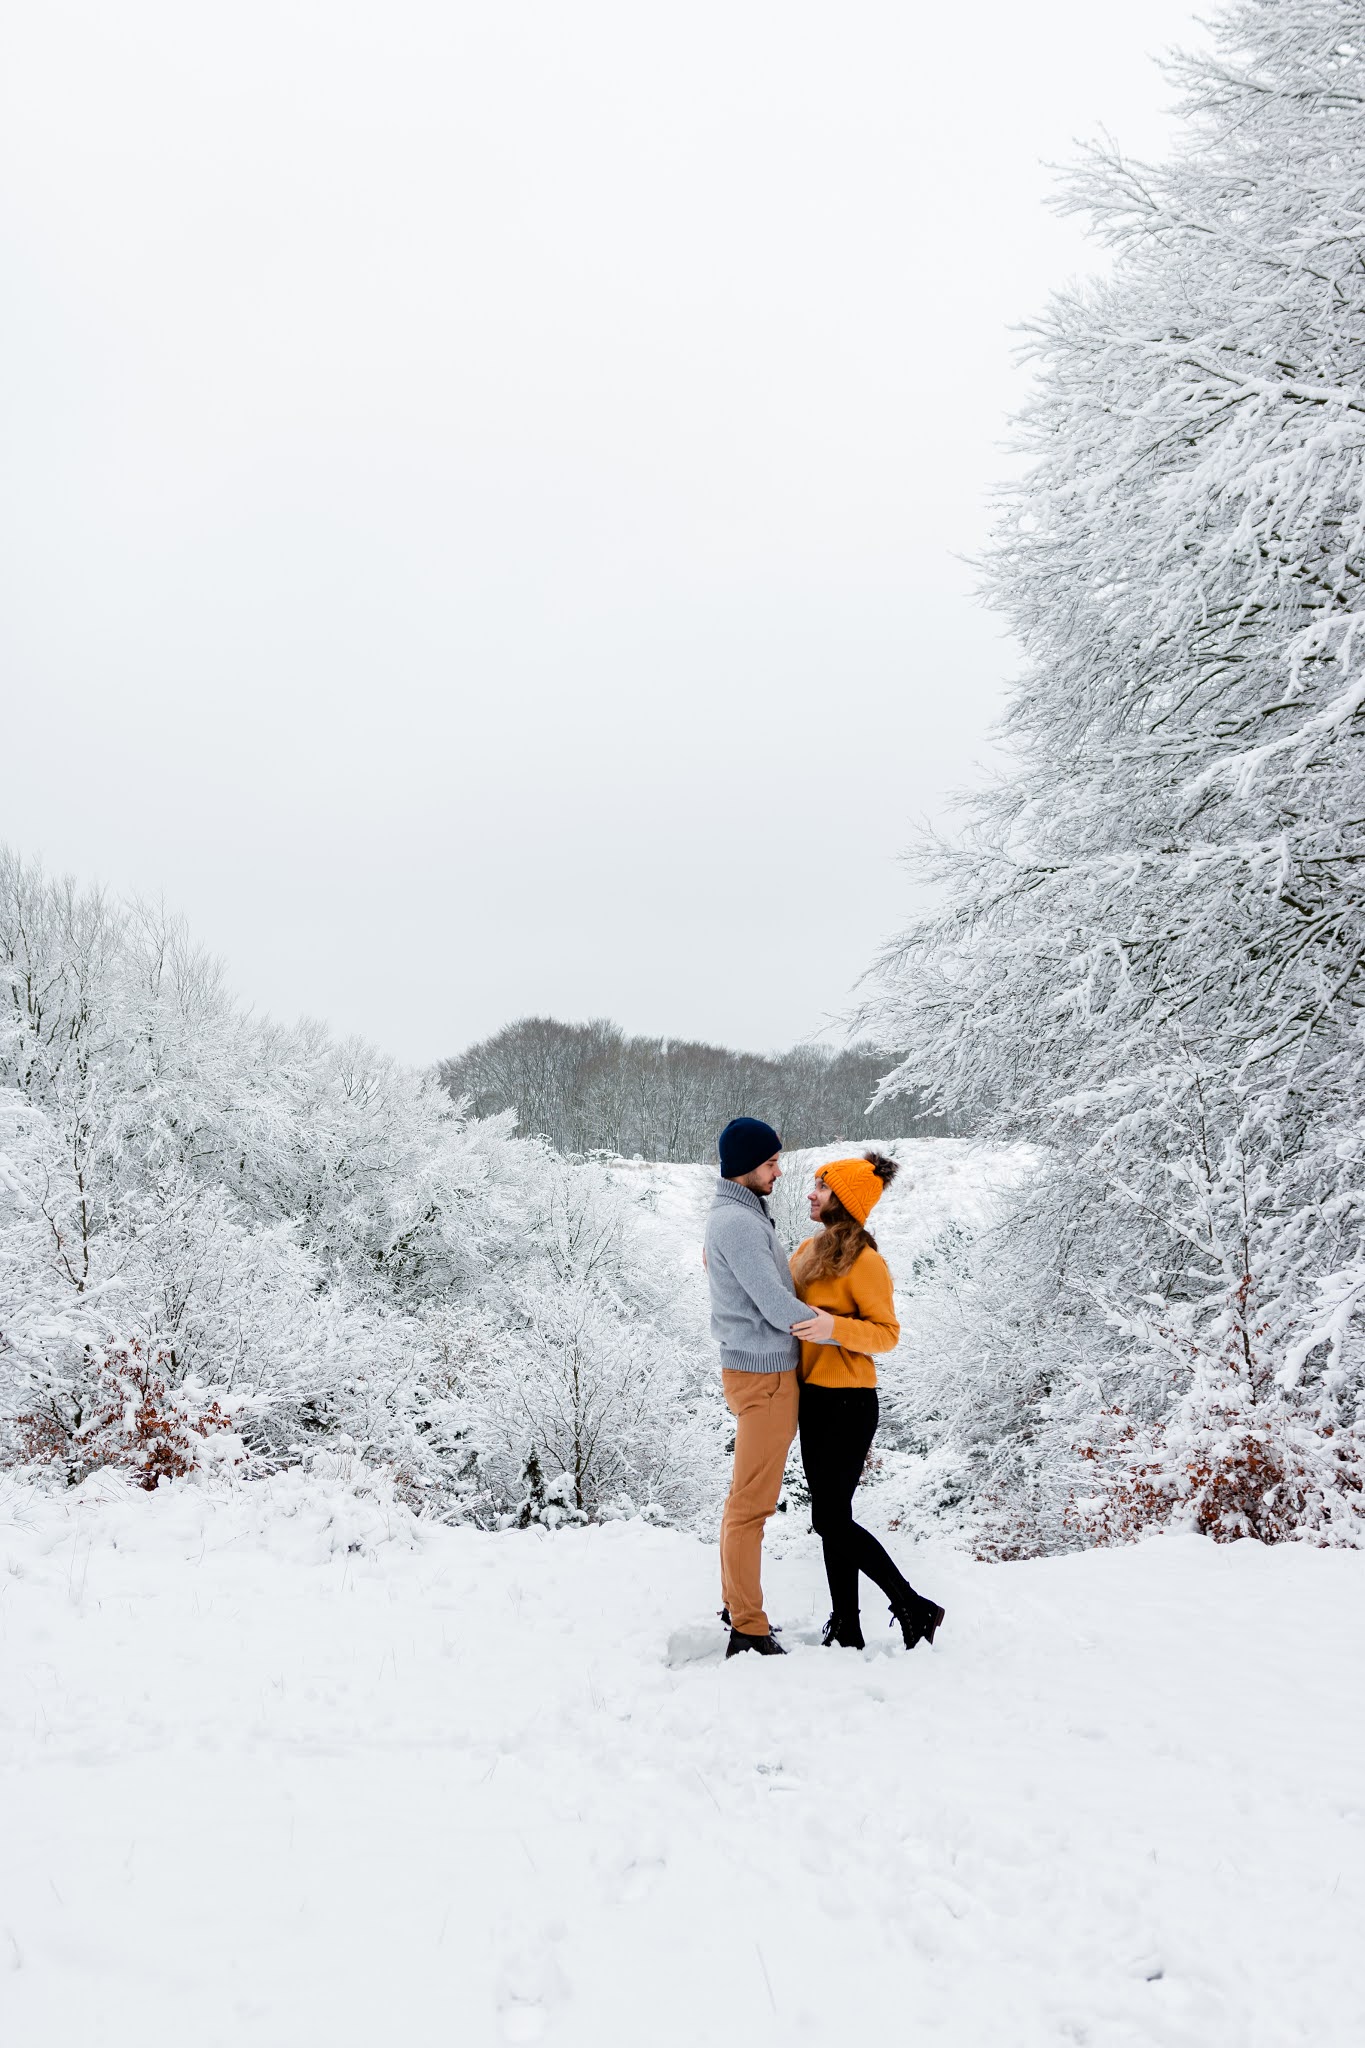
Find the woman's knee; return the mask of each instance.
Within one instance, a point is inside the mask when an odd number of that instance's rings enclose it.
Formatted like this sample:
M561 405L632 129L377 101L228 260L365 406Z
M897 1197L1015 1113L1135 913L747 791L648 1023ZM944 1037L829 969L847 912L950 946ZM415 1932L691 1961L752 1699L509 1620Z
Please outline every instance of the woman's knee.
M850 1534L853 1526L851 1504L840 1500L813 1500L811 1506L812 1527L815 1533L823 1538Z

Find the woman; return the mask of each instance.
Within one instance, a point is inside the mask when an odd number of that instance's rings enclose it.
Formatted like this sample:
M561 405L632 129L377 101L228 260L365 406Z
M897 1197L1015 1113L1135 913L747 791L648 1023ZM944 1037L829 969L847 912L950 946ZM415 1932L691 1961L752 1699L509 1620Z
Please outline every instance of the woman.
M825 1645L864 1648L859 1616L859 1572L866 1574L887 1596L908 1648L935 1636L945 1610L914 1591L877 1539L853 1520L852 1503L878 1423L877 1374L872 1354L893 1350L899 1338L890 1272L865 1226L871 1210L898 1170L895 1160L870 1152L862 1158L835 1160L819 1168L809 1200L810 1214L824 1229L800 1245L790 1260L795 1292L816 1313L792 1329L801 1342L799 1435L815 1530L821 1537L833 1608L822 1638Z

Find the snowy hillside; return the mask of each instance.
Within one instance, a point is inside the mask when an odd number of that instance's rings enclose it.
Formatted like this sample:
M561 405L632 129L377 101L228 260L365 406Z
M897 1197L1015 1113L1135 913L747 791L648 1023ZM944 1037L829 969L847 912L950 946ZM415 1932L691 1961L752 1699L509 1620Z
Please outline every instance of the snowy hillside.
M669 1667L665 1643L679 1621L701 1627L716 1604L714 1548L637 1520L576 1531L491 1534L415 1523L393 1505L290 1475L218 1501L191 1486L134 1495L106 1473L60 1497L8 1483L0 1493L0 1800L0 2039L56 2048L366 2048L378 2041L614 2048L935 2041L947 2048L1345 2048L1360 2038L1356 1956L1365 1889L1365 1771L1357 1720L1365 1669L1365 1559L1357 1553L1161 1537L1129 1549L995 1567L934 1547L906 1559L949 1610L938 1648L908 1656L880 1631L865 1657L802 1643L824 1607L815 1541L785 1528L770 1570L772 1602L794 1651L783 1663L712 1658Z
M767 1585L790 1657L723 1663L714 1542L635 1518L582 1529L488 1532L414 1519L382 1482L327 1457L262 1483L137 1491L108 1471L65 1493L7 1480L0 1491L0 1738L6 1823L0 1867L0 2039L63 2048L353 2048L381 2039L577 2048L930 2039L949 2047L1330 2048L1356 2039L1349 1957L1365 1894L1365 1771L1355 1721L1365 1670L1365 1556L1175 1538L1027 1564L981 1565L929 1515L905 1517L905 1456L864 1490L859 1511L949 1612L937 1647L907 1656L870 1601L865 1656L817 1647L826 1601L819 1549L797 1505L771 1525ZM888 1407L920 1359L917 1318L954 1236L990 1226L994 1191L1027 1170L1029 1156L933 1140L896 1146L904 1171L874 1220L897 1279L906 1339L883 1369ZM681 1289L682 1321L705 1346L700 1240L713 1177L706 1169L615 1162L662 1290ZM792 1158L776 1204L785 1236L799 1236L813 1156Z
M953 1227L976 1231L989 1223L994 1195L1026 1172L1037 1155L1028 1147L983 1147L961 1138L877 1140L878 1149L897 1158L902 1170L891 1191L877 1207L869 1223L892 1268L899 1297L912 1287L916 1261L930 1255ZM610 1163L612 1175L657 1219L658 1237L684 1256L685 1270L700 1277L700 1266L693 1252L699 1248L716 1173L710 1166L621 1160ZM783 1174L769 1204L783 1241L791 1248L812 1231L805 1203L815 1169L825 1159L861 1154L866 1145L835 1141L822 1147L782 1153Z

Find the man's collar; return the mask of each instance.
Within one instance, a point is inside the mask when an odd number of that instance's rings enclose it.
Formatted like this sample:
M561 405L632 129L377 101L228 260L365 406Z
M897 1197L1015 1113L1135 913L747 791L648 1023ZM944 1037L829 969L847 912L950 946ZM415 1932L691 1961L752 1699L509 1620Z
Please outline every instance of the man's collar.
M717 1184L717 1196L737 1201L754 1208L767 1220L771 1220L764 1200L753 1190L735 1181L720 1177Z

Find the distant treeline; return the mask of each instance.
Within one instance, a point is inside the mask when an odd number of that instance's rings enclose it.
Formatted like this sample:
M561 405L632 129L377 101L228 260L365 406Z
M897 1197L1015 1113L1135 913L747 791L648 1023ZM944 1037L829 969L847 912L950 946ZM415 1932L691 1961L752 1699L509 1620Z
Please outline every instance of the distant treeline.
M513 1109L519 1136L543 1136L565 1155L601 1150L665 1161L712 1161L718 1130L732 1116L751 1113L773 1123L790 1147L866 1138L948 1134L956 1128L947 1118L924 1114L915 1098L904 1096L870 1114L866 1108L881 1077L896 1064L896 1054L855 1046L835 1051L805 1044L774 1055L749 1054L702 1042L629 1036L607 1019L572 1025L550 1017L527 1017L510 1024L440 1066L440 1079L454 1098L467 1097L479 1117Z

